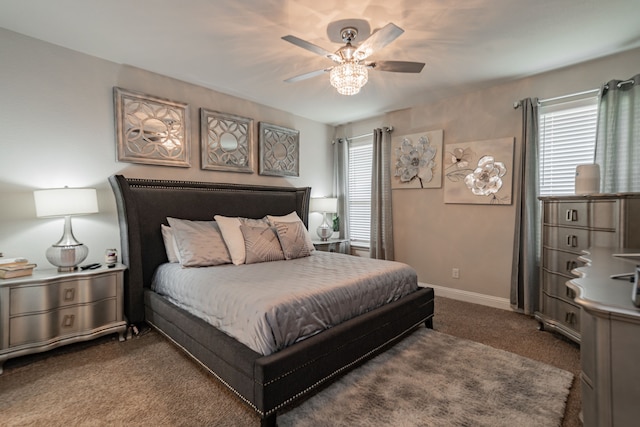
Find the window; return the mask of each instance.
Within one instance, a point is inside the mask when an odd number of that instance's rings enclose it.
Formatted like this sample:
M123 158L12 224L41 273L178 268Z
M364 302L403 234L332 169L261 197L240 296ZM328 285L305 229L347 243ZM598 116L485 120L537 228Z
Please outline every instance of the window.
M355 141L350 139L349 144L348 185L348 192L349 198L348 203L349 231L351 243L355 246L361 246L368 247L370 238L371 208L371 186L373 142L371 138L363 138Z
M576 165L594 163L597 119L597 95L592 94L564 102L547 103L543 102L540 108L539 134L540 138L539 151L539 167L540 195L545 196L574 194Z

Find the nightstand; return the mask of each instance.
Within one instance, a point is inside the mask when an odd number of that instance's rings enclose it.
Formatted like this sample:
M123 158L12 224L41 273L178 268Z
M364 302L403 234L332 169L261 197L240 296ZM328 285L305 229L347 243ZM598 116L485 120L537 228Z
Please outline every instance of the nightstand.
M0 373L2 373L2 366L7 359L32 353L41 352L71 343L93 339L107 334L118 333L119 339L123 342L127 326L123 311L123 286L125 266L117 263L112 269L104 266L97 269L65 273L61 273L54 269L36 269L31 276L9 279L0 279Z
M349 254L349 250L348 239L328 239L327 241L313 240L313 244L316 250L327 252L336 252L340 253Z

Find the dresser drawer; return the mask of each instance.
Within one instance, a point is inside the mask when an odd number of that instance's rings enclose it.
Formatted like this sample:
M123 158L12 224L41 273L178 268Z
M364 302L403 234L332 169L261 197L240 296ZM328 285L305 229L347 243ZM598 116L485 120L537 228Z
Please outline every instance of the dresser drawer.
M589 223L589 216L588 203L585 201L573 201L571 202L565 202L545 203L543 215L544 215L544 222L548 224L559 225L567 225L581 227L586 227Z
M15 287L10 290L10 315L16 315L50 310L56 308L98 301L108 298L115 298L117 291L117 276L113 273L90 278L79 278L36 285Z
M576 254L562 251L555 250L550 248L543 248L543 267L552 272L563 274L572 277L576 277L572 272L573 269L584 266L584 262L578 260Z
M544 244L547 246L558 249L562 249L579 253L590 246L590 232L588 229L548 226L544 226Z
M560 324L579 333L580 331L580 319L581 311L580 307L559 299L543 294L543 311L549 316L555 319Z
M88 331L118 321L116 299L112 298L88 304L63 308L42 313L12 317L9 321L9 348L34 343L41 343L56 338L62 338L83 331Z
M543 269L543 289L546 294L562 299L568 302L572 302L575 297L575 291L566 286L566 282L572 278L569 277L552 273Z

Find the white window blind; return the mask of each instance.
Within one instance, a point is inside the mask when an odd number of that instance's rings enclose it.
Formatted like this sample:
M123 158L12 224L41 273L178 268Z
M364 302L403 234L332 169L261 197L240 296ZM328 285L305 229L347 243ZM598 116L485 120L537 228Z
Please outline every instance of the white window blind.
M372 162L372 142L371 138L367 138L354 141L349 141L348 187L349 233L352 244L359 246L368 246L370 238L371 208L371 184Z
M540 136L539 153L540 158L539 165L540 195L545 196L574 194L575 186L575 171L577 165L593 163L595 154L595 144L597 120L597 96L591 95L579 99L547 105L543 104L540 109L539 138Z

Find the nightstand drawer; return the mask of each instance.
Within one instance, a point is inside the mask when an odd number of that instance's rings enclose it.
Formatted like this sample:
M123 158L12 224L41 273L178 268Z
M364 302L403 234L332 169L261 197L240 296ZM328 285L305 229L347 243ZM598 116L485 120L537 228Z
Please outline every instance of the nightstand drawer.
M573 269L584 266L584 262L577 260L577 254L570 253L562 251L558 251L548 248L543 248L543 266L552 272L568 275L572 277L576 277L572 272Z
M570 302L572 302L575 297L575 291L566 286L566 282L574 277L569 277L549 272L550 271L543 270L543 289L547 294L564 300Z
M87 331L118 321L116 308L117 304L116 299L112 298L89 304L59 309L43 313L12 317L9 322L9 348L34 343L41 343L56 338L63 338L68 335L83 331Z
M562 300L543 294L543 300L544 312L548 314L560 324L575 331L580 331L580 326L581 308Z
M115 273L91 278L79 278L37 285L17 287L10 290L10 312L11 316L22 314L44 311L67 306L92 302L115 297L117 293Z

